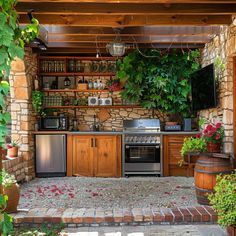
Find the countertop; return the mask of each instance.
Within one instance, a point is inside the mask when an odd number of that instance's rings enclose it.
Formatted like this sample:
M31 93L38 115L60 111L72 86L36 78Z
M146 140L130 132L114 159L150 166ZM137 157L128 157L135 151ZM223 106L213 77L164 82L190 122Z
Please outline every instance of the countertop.
M122 135L126 133L133 134L137 134L137 132L133 132L115 131L33 131L32 134L59 134L76 135L91 135L89 134L96 135ZM162 131L157 133L155 134L167 135L194 135L200 132L198 131ZM154 134L156 133L151 132L144 133L146 134Z

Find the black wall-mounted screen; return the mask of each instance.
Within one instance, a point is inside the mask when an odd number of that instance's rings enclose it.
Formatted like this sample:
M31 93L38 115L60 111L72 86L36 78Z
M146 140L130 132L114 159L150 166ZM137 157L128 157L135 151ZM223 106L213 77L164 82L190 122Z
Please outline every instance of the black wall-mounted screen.
M216 95L216 88L214 70L214 64L210 64L194 73L191 78L192 101L192 105L193 111L203 110L204 109L213 108L217 106Z

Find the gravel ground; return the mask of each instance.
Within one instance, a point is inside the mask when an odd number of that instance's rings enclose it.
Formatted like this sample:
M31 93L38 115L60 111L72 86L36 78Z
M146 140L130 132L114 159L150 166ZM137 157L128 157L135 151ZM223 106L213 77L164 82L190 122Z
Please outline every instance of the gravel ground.
M193 183L194 179L192 178L180 177L141 177L119 178L98 178L76 177L60 177L56 178L37 178L32 181L21 186L21 195L19 207L22 208L35 208L39 207L58 208L67 208L71 207L76 208L84 207L89 208L104 208L104 209L117 207L122 208L145 207L158 207L191 206L198 205L196 199Z

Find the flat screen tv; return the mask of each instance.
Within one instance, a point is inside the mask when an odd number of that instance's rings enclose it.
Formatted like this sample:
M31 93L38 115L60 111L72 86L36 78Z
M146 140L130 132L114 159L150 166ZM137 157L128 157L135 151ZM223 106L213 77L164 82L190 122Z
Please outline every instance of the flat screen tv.
M210 64L194 73L191 77L191 81L192 101L192 107L193 111L197 111L210 108L213 108L217 106L216 93L215 73L214 72L214 64Z

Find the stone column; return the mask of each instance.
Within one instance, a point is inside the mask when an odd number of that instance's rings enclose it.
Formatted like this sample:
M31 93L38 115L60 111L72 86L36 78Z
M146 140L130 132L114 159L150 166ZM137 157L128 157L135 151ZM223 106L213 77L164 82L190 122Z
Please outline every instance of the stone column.
M36 55L32 53L31 49L27 48L25 52L24 60L19 59L15 59L12 63L11 67L10 80L10 90L11 100L10 98L11 106L11 136L13 140L18 140L20 147L19 152L23 157L25 172L25 180L28 181L32 179L35 175L34 166L34 144L32 132L34 130L35 122L35 117L33 114L31 98L33 83L37 73L37 60Z

